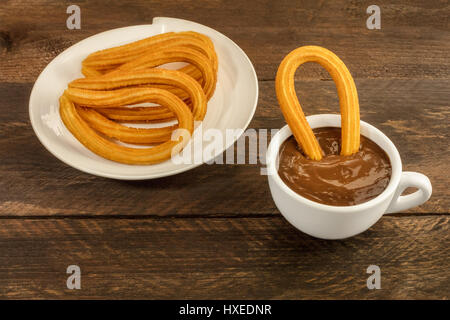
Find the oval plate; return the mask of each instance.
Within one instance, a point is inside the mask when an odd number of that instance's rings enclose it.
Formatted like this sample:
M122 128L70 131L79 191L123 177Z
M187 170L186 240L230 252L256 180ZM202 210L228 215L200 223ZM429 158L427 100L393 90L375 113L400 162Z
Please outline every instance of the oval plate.
M202 133L209 129L219 130L224 138L226 129L246 129L255 112L258 98L258 81L253 65L245 53L231 40L222 34L210 28L194 22L172 18L154 18L152 25L141 25L115 29L95 35L83 40L67 49L50 62L37 79L32 90L29 103L29 113L32 126L41 143L56 157L72 167L91 174L104 177L127 180L140 180L157 178L177 174L191 169L220 155L238 139L238 134L228 141L224 140L220 148L208 148L209 142L201 141L200 148L196 147L202 138ZM81 62L89 54L95 51L128 43L151 36L172 31L194 31L207 35L213 41L219 60L218 78L216 90L208 105L206 116L202 124L201 129L197 128L187 148L192 151L192 158L198 160L185 164L178 164L171 160L155 165L128 165L114 162L103 158L93 153L76 140L63 124L59 114L59 104L58 100L70 81L81 77ZM208 155L203 154L205 149L213 151Z

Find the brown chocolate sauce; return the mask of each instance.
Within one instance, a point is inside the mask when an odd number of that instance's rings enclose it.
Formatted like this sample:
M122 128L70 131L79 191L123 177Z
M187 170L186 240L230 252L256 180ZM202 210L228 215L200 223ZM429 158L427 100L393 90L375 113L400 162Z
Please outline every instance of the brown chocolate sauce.
M347 206L359 204L372 199L381 194L388 185L391 175L391 165L387 154L375 143L361 135L360 149L357 153L347 156L340 156L341 132L340 128L327 127L315 129L313 131L324 153L322 160L316 161L307 158L293 136L287 139L280 148L280 156L278 172L281 178L288 187L305 198L324 204L336 206Z

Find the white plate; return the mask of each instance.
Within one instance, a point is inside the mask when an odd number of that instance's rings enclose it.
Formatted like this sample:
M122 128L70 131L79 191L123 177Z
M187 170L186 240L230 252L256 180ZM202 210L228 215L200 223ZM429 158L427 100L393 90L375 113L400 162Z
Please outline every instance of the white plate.
M238 137L223 143L223 147L208 157L204 157L200 163L176 164L170 160L159 164L146 166L126 165L107 160L93 153L76 140L63 124L59 114L59 98L69 82L81 76L81 61L90 53L102 49L124 44L154 35L172 31L196 31L210 37L214 44L219 59L218 80L216 90L208 105L206 116L202 124L203 132L211 128L219 130L225 138L225 129L246 129L255 112L258 96L258 83L256 74L252 64L244 52L231 40L222 34L206 26L185 20L170 18L154 18L152 25L140 25L111 30L90 37L70 47L55 58L42 72L35 83L29 100L29 110L32 127L42 144L56 157L67 164L82 171L95 175L117 179L132 180L149 179L172 175L186 171L212 159L221 154L236 141ZM199 128L197 128L190 143L195 145L202 138ZM203 141L202 148L190 148L195 153L202 153L209 143ZM199 159L198 154L195 159Z

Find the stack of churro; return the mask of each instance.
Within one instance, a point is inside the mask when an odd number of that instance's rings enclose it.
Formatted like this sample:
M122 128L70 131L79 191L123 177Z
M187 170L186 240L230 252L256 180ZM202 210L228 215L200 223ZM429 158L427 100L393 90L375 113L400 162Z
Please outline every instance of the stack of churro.
M194 32L170 32L151 37L128 44L92 53L82 63L82 72L85 77L72 81L60 99L60 114L65 125L82 144L95 153L107 159L128 164L155 164L169 159L184 148L194 131L194 121L202 121L206 114L207 102L212 96L215 90L217 79L218 60L213 44L207 36ZM177 123L157 128L135 128L123 123L163 123L177 119ZM164 69L164 64L184 61L187 65L177 70ZM134 148L117 143L118 141L132 144L152 146L145 148ZM132 106L143 103L153 103L157 106Z

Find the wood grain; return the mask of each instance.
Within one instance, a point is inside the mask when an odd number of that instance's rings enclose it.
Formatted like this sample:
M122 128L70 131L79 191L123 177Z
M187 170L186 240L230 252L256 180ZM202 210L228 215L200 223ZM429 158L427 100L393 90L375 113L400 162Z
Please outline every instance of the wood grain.
M237 42L244 50L255 65L260 80L273 80L278 64L288 52L299 46L308 44L321 45L335 52L347 65L355 78L402 78L406 79L431 78L436 79L449 78L450 62L450 33L449 22L450 8L445 1L410 1L394 4L389 1L377 1L382 10L382 29L373 31L366 28L366 9L373 2L352 0L328 1L291 1L287 0L275 1L200 1L196 2L171 0L150 2L143 0L127 1L115 0L106 2L98 0L86 2L27 1L11 0L0 7L0 82L33 82L40 72L56 55L75 43L91 35L114 28L140 24L150 24L154 16L174 17L196 21L216 29ZM67 30L66 25L66 9L69 4L78 4L81 9L81 30ZM310 73L302 74L302 78L330 78L323 70L315 69Z
M95 177L78 171L64 164L55 158L38 142L29 123L27 106L31 84L0 84L0 96L8 97L0 106L0 170L3 174L0 184L0 214L10 216L55 215L207 215L232 216L238 214L275 214L277 210L271 198L266 177L260 174L261 165L205 165L177 176L141 182L125 182ZM448 89L450 81L436 80L385 80L368 79L357 81L361 103L361 118L382 130L397 145L403 160L404 170L424 172L431 179L434 189L432 198L424 205L410 210L409 213L447 213L450 206L450 199L447 186L450 182L447 175L441 174L448 169L448 163L441 160L449 157L448 136L448 124L450 93ZM307 114L336 113L339 107L333 81L297 81L298 94ZM263 80L260 84L260 96L257 111L250 127L258 129L279 129L285 124L274 94L274 82Z
M374 2L366 0L307 1L212 1L174 0L156 1L134 0L89 1L7 0L0 8L0 298L191 299L450 299L449 213L450 199L448 126L450 109L450 7L446 0L424 1L376 1L381 8L382 30L366 30L366 8ZM325 241L312 238L296 230L281 217L271 198L266 177L260 174L261 165L205 165L176 176L142 182L126 182L100 178L79 172L56 159L41 145L32 130L28 116L28 99L34 81L41 71L57 54L86 37L118 27L150 23L155 16L177 17L205 24L227 35L245 51L255 66L259 80L260 98L250 129L279 129L285 124L276 100L273 80L279 63L288 52L301 45L314 44L330 48L342 58L356 80L361 106L361 118L382 130L396 145L401 154L404 170L418 171L430 176L434 194L426 204L403 213L384 217L365 233L344 241ZM328 74L318 66L307 64L296 72L296 89L307 114L338 112L336 89ZM80 265L82 272L82 290L66 290L66 267L71 264ZM71 3L81 6L82 30L68 30L66 9ZM381 267L382 290L368 290L366 269L371 263Z
M0 220L0 298L55 298L202 299L294 299L335 298L339 299L370 298L445 299L450 297L450 280L449 227L450 217L440 217L383 218L370 230L351 239L339 241L317 240L299 232L280 217L225 219L108 219L55 219ZM81 267L81 290L67 290L66 285L66 267L72 263ZM381 290L368 290L366 286L367 268L371 263L381 267Z

